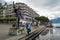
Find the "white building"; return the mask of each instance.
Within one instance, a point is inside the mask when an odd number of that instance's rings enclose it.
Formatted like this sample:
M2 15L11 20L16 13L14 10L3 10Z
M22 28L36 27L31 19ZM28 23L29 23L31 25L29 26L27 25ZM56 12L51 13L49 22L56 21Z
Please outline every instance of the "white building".
M22 20L28 21L28 22L32 21L32 19L39 16L34 10L25 4L23 3L15 3L15 5L14 3L15 7L19 7L20 8L19 11L20 11L22 16L23 16ZM3 4L4 9L3 12L3 16L6 17L16 17L16 13L14 13L14 11L13 4L6 5L8 4L6 2L4 6ZM26 19L27 20L25 20L25 19Z

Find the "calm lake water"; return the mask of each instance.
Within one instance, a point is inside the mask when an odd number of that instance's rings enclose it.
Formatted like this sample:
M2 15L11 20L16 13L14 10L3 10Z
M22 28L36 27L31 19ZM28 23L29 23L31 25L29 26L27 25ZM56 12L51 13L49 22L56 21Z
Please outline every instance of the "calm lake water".
M60 26L60 23L54 23L51 25L55 26L53 27Z
M60 40L60 28L56 28L56 26L60 26L60 24L55 24L57 25L53 24L55 26L52 28L46 28L46 30L39 35L36 39L37 40Z

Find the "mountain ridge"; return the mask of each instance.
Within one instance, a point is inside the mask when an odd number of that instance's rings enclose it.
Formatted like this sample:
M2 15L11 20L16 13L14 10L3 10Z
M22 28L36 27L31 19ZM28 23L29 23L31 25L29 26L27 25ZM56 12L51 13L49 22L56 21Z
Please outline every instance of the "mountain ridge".
M52 19L51 22L54 23L60 23L60 17L54 19Z

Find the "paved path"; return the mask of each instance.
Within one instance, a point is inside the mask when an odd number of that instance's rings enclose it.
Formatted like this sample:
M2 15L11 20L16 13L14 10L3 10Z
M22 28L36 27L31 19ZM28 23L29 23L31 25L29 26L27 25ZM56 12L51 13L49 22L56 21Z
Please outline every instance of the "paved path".
M9 31L9 28L12 26L8 24L0 24L0 40L17 40L22 37L26 36L26 32L24 34L23 34L16 36L10 36L8 35ZM31 28L32 31L30 32L32 32L38 29L39 28L33 29L35 28ZM40 28L43 26L39 27ZM25 32L26 30L25 28Z
M9 29L10 26L11 28L11 25L4 24L0 24L0 40L4 40L10 37L12 37L8 35Z
M25 34L27 33L16 36L6 39L7 40L18 40L18 39L23 37L27 35ZM45 27L43 26L40 27L35 29L33 28L31 28L32 31L31 32L35 31L35 30Z

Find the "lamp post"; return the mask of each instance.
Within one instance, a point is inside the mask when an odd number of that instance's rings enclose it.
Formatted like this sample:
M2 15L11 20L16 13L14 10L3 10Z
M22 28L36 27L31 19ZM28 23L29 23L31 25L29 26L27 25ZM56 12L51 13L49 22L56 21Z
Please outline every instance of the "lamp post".
M21 14L20 9L19 7L15 7L14 2L13 3L14 13L15 11L16 15L18 23L18 29L19 27L19 22Z

